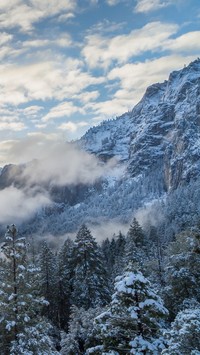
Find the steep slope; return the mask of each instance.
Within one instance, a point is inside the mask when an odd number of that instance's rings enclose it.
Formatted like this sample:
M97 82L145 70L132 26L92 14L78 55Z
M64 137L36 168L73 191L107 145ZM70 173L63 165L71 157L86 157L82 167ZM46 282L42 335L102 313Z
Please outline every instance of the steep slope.
M200 168L200 147L199 143L200 133L200 60L198 59L180 71L176 71L170 74L169 80L161 84L155 84L147 88L145 95L139 103L133 108L132 112L123 115L115 120L103 122L100 126L92 128L83 136L79 142L80 146L88 151L97 155L104 160L106 160L113 156L117 156L121 162L127 162L129 174L133 177L151 172L158 166L164 171L164 180L167 190L175 188L184 181L188 181L199 174Z
M200 58L178 72L171 73L168 81L150 86L142 99L131 111L113 120L105 121L98 126L90 129L76 144L83 149L97 156L104 162L113 157L117 157L119 166L123 168L121 176L115 177L106 177L99 180L94 184L85 185L57 186L50 184L42 187L49 192L54 203L41 211L23 226L26 231L45 233L61 234L75 231L82 223L86 223L95 225L113 220L122 223L129 223L133 215L139 208L151 205L153 201L157 201L164 197L164 205L156 208L156 219L159 220L157 210L162 208L169 221L170 227L168 234L172 235L186 219L182 220L182 215L187 216L187 224L190 220L197 221L200 208L199 203L200 199L196 191L200 191L198 178L200 174ZM0 177L0 190L12 184L20 188L24 182L16 178L23 167L7 166L2 169ZM176 218L176 227L172 227L172 222ZM176 212L179 208L179 214L178 221ZM176 201L180 201L177 207Z

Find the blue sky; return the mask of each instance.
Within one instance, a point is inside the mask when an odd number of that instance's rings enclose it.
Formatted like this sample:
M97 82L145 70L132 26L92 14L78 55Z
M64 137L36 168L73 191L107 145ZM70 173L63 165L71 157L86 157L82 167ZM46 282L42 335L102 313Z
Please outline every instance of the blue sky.
M141 98L147 86L155 82L163 82L172 70L180 69L199 56L200 50L200 0L11 0L0 0L0 166L9 160L8 151L16 141L35 137L48 140L70 140L79 137L90 127L106 119L115 117L131 109Z

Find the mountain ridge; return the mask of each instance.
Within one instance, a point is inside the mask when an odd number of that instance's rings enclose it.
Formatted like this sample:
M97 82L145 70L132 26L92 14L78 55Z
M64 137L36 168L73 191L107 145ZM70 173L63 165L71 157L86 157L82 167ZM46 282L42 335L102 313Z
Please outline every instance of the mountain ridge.
M61 186L49 185L42 187L47 189L53 201L52 205L39 210L23 227L27 231L38 231L42 234L49 233L58 235L67 232L73 232L83 223L95 225L110 221L118 221L122 223L128 223L138 210L147 206L151 208L154 203L158 201L157 209L163 209L162 203L169 204L171 210L175 211L175 201L179 199L182 216L186 210L189 217L189 213L188 209L189 201L182 201L180 195L195 196L191 186L198 186L198 182L194 184L193 180L198 180L200 171L200 58L182 69L171 73L168 80L149 86L140 102L130 111L112 120L104 121L98 126L89 129L84 136L73 144L99 158L103 164L116 156L118 166L122 169L123 173L117 177L107 176L100 178L93 184ZM2 169L0 177L0 189L13 185L20 187L17 175L23 167L7 166ZM191 208L193 215L199 210L197 198ZM159 223L158 213L156 218L147 216L152 220L158 219L153 223ZM177 218L174 213L169 216L170 221ZM168 214L166 206L163 213ZM171 226L170 235L174 233ZM10 174L12 168L14 173Z
M80 139L79 144L82 148L106 160L113 156L117 156L121 162L129 160L129 166L128 170L133 178L148 168L149 162L153 165L151 160L163 159L166 179L164 180L168 189L175 188L185 179L188 181L198 173L200 169L199 161L197 162L200 157L200 150L197 142L200 137L200 100L199 96L200 90L200 58L180 70L172 72L169 77L169 80L162 83L157 83L149 86L140 102L134 107L132 111L123 115L112 121L105 122L100 126L92 128ZM192 148L189 136L186 132L187 128L191 130L190 135L196 139L195 144ZM196 164L196 174L190 165ZM187 168L183 161L183 158L187 158ZM189 155L185 154L188 148L190 148Z

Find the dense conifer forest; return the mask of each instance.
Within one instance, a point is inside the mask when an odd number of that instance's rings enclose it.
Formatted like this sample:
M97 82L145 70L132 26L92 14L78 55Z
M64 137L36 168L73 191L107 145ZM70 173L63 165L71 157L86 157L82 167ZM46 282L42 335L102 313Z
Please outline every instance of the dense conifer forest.
M116 355L131 354L200 355L200 279L199 275L200 261L200 233L198 225L174 236L171 241L166 243L160 230L150 225L144 230L134 217L126 236L119 232L110 239L104 239L99 245L86 225L81 226L74 240L67 238L59 250L52 249L48 240L35 245L32 238L22 236L15 225L8 226L1 247L0 278L0 354L5 355L24 354L28 355L49 354L75 355L84 354L109 354Z

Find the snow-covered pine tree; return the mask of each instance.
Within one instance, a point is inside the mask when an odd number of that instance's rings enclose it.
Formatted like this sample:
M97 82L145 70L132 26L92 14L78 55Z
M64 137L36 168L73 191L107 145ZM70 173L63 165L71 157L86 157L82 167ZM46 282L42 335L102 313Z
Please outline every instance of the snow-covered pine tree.
M39 296L38 281L38 269L28 263L26 240L18 235L15 225L10 225L7 229L5 237L5 241L1 247L4 258L0 265L0 276L1 280L0 293L0 353L5 355L26 354L46 354L51 350L51 354L55 354L51 340L48 335L48 330L50 326L47 322L40 317L40 313L41 307L47 303L43 298Z
M108 238L102 241L101 250L105 261L104 262L107 272L109 276L110 282L111 283L113 284L113 282L116 276L114 268L116 257L116 245L115 234L111 240L111 242Z
M75 306L87 309L91 307L102 306L109 302L110 296L106 271L103 262L103 258L100 252L100 249L97 244L89 229L83 224L76 236L73 257L74 267L73 288L72 299Z
M190 300L190 308L187 308L179 312L171 326L171 329L165 333L166 338L168 341L168 348L161 353L164 355L200 355L200 304L198 304L192 300ZM194 303L194 305L191 304Z
M72 253L73 255L74 242L68 238L64 243L58 255L58 318L59 328L63 329L67 331L70 313L70 307L72 302L71 298L72 286L73 273L74 267Z
M200 295L199 291L200 287L200 279L199 275L200 263L200 244L195 232L184 232L176 236L175 242L170 243L169 247L167 251L168 256L168 260L165 267L166 271L165 279L166 285L164 290L164 294L165 302L170 312L170 319L173 320L178 312L182 309L182 305L185 300L190 299L195 299L200 303Z
M154 226L149 225L148 237L149 253L149 257L145 262L145 274L152 282L158 284L160 288L165 286L165 282L164 275L165 277L164 268L164 244L162 241L162 233L161 229L159 230Z
M44 307L42 314L55 323L56 324L59 324L58 317L58 294L59 290L58 283L58 270L56 258L53 252L48 245L44 240L41 246L41 251L39 257L39 265L41 270L40 273L40 286L41 294L48 302L48 307Z
M164 346L161 337L161 321L168 313L160 298L153 289L149 281L139 272L126 271L123 275L116 278L115 290L110 307L109 307L107 312L105 312L95 319L96 327L101 339L101 345L88 349L87 354L118 354L116 355L131 354L137 355L141 354L152 355L160 354L162 349Z
M96 315L102 313L103 309L99 307L95 308L89 308L87 311L83 308L78 308L73 305L70 317L69 330L67 334L63 332L62 334L61 347L61 355L72 355L77 354L75 355L85 354L86 348L96 343L95 334L93 334L93 322Z
M141 268L142 267L147 256L147 242L143 230L138 221L134 218L132 223L131 224L127 234L126 240L125 251L125 255L126 264L127 266L129 262L134 263Z
M124 235L120 232L119 233L115 238L115 258L113 266L113 272L114 280L116 276L122 274L123 270L124 272L125 264L125 250L126 240Z

